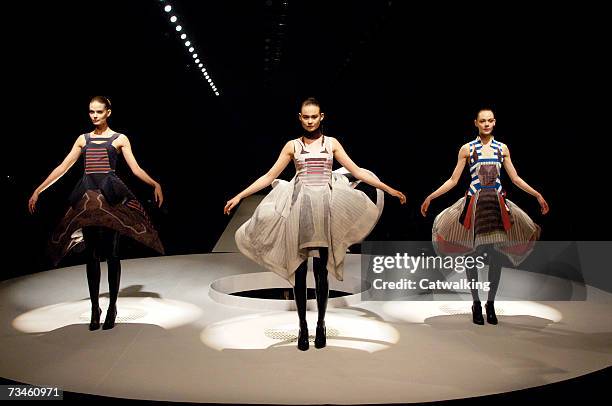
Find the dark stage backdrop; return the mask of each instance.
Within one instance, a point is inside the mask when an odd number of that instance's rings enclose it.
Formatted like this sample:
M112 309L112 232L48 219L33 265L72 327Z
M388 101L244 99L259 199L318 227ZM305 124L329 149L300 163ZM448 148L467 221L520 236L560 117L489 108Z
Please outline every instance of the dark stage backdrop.
M609 94L611 68L604 56L608 34L602 13L590 6L523 6L515 2L504 7L444 8L438 5L425 8L396 1L365 2L283 1L179 1L171 2L222 94L216 98L193 65L158 0L131 1L25 2L3 6L11 24L4 26L3 131L5 152L2 159L3 279L48 269L50 265L44 254L46 238L66 208L66 197L83 171L80 163L41 196L37 215L27 214L27 201L33 189L60 163L79 134L91 130L86 108L90 97L101 93L113 101L112 129L129 135L138 163L163 185L166 200L163 209L151 211L169 255L210 252L228 222L222 213L223 203L270 168L286 141L301 134L296 115L301 98L316 96L324 104L326 133L339 139L356 164L374 171L383 181L405 192L409 203L403 207L388 196L382 218L369 238L381 240L429 240L434 215L463 195L468 182L466 173L460 186L433 202L429 216L423 219L418 212L423 199L451 175L460 145L476 136L472 121L477 108L491 105L497 117L496 137L509 145L518 173L545 196L552 210L548 216L540 216L537 201L502 178L510 199L527 211L543 227L545 240L610 240L606 198L609 154L608 103L599 96ZM118 173L143 201L152 200L152 190L132 175L122 159ZM152 255L134 243L123 246L123 257ZM83 262L78 255L67 259L62 265ZM289 179L294 171L289 167L282 176Z

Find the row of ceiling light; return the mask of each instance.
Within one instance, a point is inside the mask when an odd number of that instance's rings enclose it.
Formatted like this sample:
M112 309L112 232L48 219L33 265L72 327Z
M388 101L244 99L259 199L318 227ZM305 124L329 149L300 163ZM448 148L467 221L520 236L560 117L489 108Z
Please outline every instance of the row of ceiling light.
M221 95L201 60L193 44L188 38L183 27L179 23L178 18L175 12L173 12L173 8L169 1L165 0L160 0L160 3L162 3L163 9L169 16L169 20L174 26L175 30L179 36L185 47L190 54L195 64L201 72L204 78L208 83L216 96Z

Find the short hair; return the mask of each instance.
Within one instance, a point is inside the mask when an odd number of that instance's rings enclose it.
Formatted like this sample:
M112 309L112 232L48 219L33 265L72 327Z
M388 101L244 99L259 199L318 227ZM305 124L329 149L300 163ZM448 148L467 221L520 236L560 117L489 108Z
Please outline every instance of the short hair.
M475 119L478 119L479 113L485 111L489 111L493 113L495 116L495 113L493 109L489 107L481 107L477 112Z
M316 98L312 97L308 97L308 98L304 100L301 104L301 108L302 108L308 105L314 105L320 108L318 109L322 109L321 108L319 101Z
M103 96L93 96L89 102L90 104L95 101L105 105L105 109L110 110L111 108L111 103L109 99L107 97Z

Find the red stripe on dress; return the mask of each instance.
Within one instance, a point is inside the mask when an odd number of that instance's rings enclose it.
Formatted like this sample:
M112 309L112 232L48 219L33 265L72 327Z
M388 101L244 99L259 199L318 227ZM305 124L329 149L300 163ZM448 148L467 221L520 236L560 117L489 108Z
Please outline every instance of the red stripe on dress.
M473 207L475 203L475 195L472 195L469 200L469 204L463 224L466 229L470 229L471 227L471 222Z
M505 199L504 199L503 195L499 194L499 202L502 220L504 228L507 232L511 227L512 225L508 211L506 209Z

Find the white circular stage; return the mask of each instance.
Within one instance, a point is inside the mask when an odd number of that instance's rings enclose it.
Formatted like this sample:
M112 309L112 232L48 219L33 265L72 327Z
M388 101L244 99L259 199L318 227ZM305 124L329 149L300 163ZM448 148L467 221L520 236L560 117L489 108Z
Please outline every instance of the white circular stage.
M124 260L118 310L118 324L113 330L88 332L90 307L84 265L59 269L1 282L0 287L0 377L29 384L61 386L65 391L123 398L212 403L343 404L421 402L471 397L507 392L566 380L612 366L612 295L588 286L587 300L558 302L496 301L499 325L477 326L471 323L470 301L426 301L360 302L360 255L347 255L345 284L333 282L332 287L352 294L331 301L327 315L328 347L301 352L295 348L298 322L291 300L271 302L228 295L240 288L286 286L286 282L272 273L264 274L255 264L236 252ZM501 283L516 283L522 272L505 271ZM308 315L312 335L316 321L316 304L313 299ZM106 275L101 276L102 307L106 304Z

